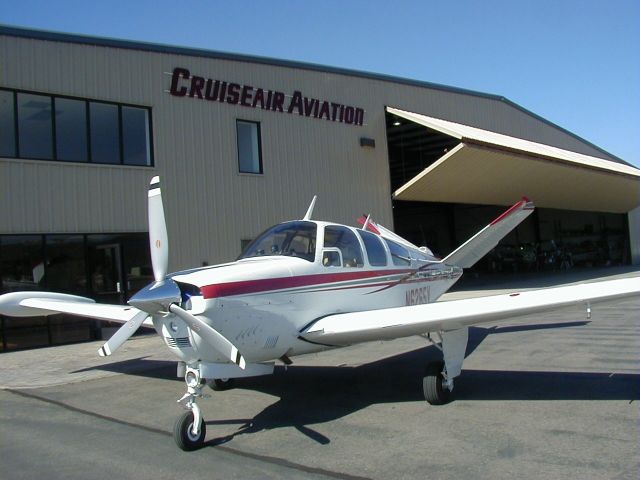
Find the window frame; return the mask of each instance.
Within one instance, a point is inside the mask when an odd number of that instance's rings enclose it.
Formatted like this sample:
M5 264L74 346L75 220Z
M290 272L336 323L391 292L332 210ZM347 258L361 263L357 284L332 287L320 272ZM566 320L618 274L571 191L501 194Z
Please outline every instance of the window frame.
M262 151L262 141L261 122L258 121L236 118L236 145L237 159L238 173L241 175L264 175L264 167ZM243 171L241 166L240 151L240 145L239 124L247 124L256 126L257 134L258 165L259 169L259 172L251 171Z
M353 231L356 230L344 225L334 224L328 224L323 227L322 236L323 241L322 246L322 251L330 251L334 248L336 248L340 251L342 263L341 268L355 268L359 269L365 267L365 252L361 238ZM357 247L360 258L354 258L355 262L355 265L346 265L350 261L345 258L345 252L342 247L336 246L339 244L332 244L327 246L326 240L327 230L331 231L331 230L347 232L353 237L354 242L348 242L352 245ZM361 263L357 263L359 259Z
M50 161L68 164L103 165L112 166L121 166L141 168L155 168L153 129L153 109L149 106L118 102L37 91L0 87L0 91L10 92L13 96L14 145L15 157L1 157L5 158L13 158L21 160ZM51 158L41 158L24 156L20 150L20 137L18 111L18 94L38 95L47 97L51 104L51 119L50 126L52 138L52 153ZM56 131L56 122L55 107L56 99L64 99L82 101L85 105L85 126L87 150L87 160L67 160L58 158ZM117 163L103 163L93 161L91 139L90 103L106 104L116 106L118 110L118 141L119 157ZM123 107L128 107L146 110L148 125L148 134L149 164L143 165L126 163L124 156L123 139L122 111Z

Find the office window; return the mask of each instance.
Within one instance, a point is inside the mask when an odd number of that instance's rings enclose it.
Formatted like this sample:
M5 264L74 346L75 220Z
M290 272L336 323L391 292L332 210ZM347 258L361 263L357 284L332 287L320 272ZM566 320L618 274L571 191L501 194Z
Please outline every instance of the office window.
M53 133L51 109L52 98L48 96L23 93L18 93L18 117L19 139L19 153L22 158L45 159L53 159Z
M79 100L60 98L54 98L55 111L56 143L56 160L85 162L88 160L87 139L86 102Z
M127 165L139 165L146 166L151 165L150 138L149 113L147 109L123 106L122 111L123 158L123 163Z
M45 262L41 235L2 235L0 239L0 293L27 290L41 290L43 286Z
M89 102L90 112L91 150L92 163L120 164L119 120L118 105L103 103Z
M0 92L0 157L4 157L139 166L153 166L153 158L151 109L114 103L12 90L2 88Z
M261 154L260 124L256 122L252 122L237 120L236 124L237 130L237 139L238 153L239 171L243 173L263 174Z
M16 157L15 127L14 96L14 93L10 91L0 90L0 157Z

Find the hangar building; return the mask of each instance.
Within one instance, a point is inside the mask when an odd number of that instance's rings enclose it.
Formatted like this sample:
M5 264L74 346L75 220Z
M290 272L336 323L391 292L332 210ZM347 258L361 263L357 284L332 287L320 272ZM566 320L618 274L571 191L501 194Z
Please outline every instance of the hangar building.
M319 195L314 217L349 224L364 212L419 245L428 245L436 254L445 255L524 194L534 201L538 210L475 268L478 274L631 263L638 256L637 223L627 214L640 204L640 170L587 141L500 96L388 76L296 62L136 42L5 27L0 27L0 292L37 288L80 294L106 302L123 302L152 279L147 243L146 190L152 176L161 175L170 246L170 271L234 259L249 240L274 223L303 216L314 193ZM88 339L100 334L92 323L57 316L29 321L1 318L2 350Z

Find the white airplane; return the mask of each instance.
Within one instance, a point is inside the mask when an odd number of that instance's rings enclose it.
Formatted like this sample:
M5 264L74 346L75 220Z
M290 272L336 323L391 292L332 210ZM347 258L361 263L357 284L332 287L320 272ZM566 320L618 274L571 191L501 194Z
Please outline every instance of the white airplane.
M64 313L123 323L122 327L98 350L101 357L114 353L141 325L152 326L178 358L178 376L184 375L188 392L179 400L187 411L177 419L173 435L180 449L191 450L203 445L207 428L196 400L207 382L215 389L229 388L233 378L271 374L276 359L290 365L292 356L370 341L420 335L441 349L444 360L427 366L422 389L429 404L443 404L450 400L455 378L461 374L470 325L501 320L575 304L586 304L589 315L591 302L633 295L640 291L638 279L627 279L445 302L433 303L461 277L464 268L471 267L535 209L525 197L441 261L425 247L417 247L366 217L359 228L311 220L315 197L302 220L280 223L258 236L234 262L168 274L168 244L159 177L153 177L148 194L150 248L155 281L129 299L129 306L96 304L92 299L52 292L16 292L0 295L0 314L11 316L37 316Z

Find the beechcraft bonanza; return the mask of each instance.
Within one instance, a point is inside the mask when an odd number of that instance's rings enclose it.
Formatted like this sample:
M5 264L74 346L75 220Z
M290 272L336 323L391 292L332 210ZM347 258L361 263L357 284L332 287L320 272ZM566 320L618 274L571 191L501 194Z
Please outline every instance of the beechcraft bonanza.
M589 313L591 303L635 294L639 291L637 279L624 279L479 298L433 303L461 277L464 269L472 266L533 211L534 205L526 199L518 202L441 261L425 247L417 247L366 217L359 228L312 220L315 197L302 220L279 223L258 236L234 262L168 274L168 244L159 177L152 178L148 194L149 233L154 282L131 297L128 306L97 304L90 298L50 292L14 292L0 296L0 314L11 316L36 316L64 313L123 323L122 327L98 350L101 357L113 354L141 325L152 326L179 360L178 371L185 376L187 391L179 401L187 410L175 423L174 436L180 449L191 450L203 445L207 428L196 399L202 396L205 383L224 389L233 378L271 374L277 359L289 365L293 356L370 341L420 335L441 349L444 361L427 365L422 391L429 404L443 404L450 400L455 378L460 375L468 338L468 326L544 311L566 305L585 304Z

